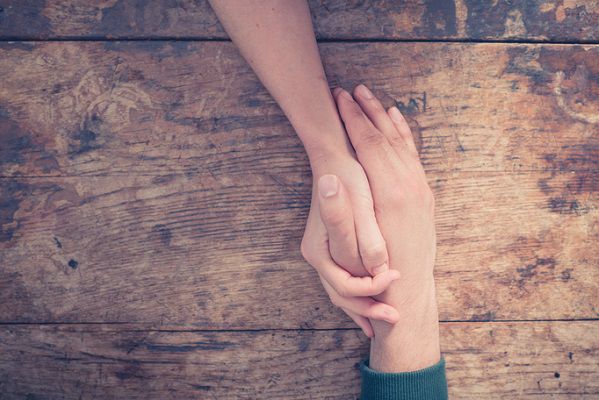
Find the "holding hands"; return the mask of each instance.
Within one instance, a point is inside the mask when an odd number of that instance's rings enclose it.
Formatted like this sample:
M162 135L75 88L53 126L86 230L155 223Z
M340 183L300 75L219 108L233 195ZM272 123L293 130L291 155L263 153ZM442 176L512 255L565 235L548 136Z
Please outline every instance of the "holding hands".
M401 320L402 308L414 304L434 305L434 289L433 270L436 246L434 219L434 199L426 179L409 126L397 108L384 109L381 104L363 84L354 90L354 96L342 89L336 89L333 94L357 159L348 157L339 168L335 168L335 159L313 162L316 183L313 193L312 205L302 245L302 254L317 271L332 302L344 310L363 330L367 336L373 337L377 319L393 325ZM319 176L321 169L328 172Z

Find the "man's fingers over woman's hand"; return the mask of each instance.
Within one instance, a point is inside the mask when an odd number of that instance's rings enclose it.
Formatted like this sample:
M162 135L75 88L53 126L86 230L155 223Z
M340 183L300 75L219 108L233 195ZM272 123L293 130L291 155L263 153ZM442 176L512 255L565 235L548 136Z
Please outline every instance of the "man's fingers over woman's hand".
M331 257L327 249L322 249L315 251L302 247L302 253L304 257L317 271L335 290L341 297L356 297L375 296L385 291L393 281L398 279L400 275L398 270L389 269L373 277L368 276L360 277L353 276L346 270L335 263Z
M345 310L369 319L382 320L393 324L397 322L399 318L398 311L393 307L384 303L379 302L369 297L344 297L339 295L327 281L321 278L322 283L326 290L333 304Z

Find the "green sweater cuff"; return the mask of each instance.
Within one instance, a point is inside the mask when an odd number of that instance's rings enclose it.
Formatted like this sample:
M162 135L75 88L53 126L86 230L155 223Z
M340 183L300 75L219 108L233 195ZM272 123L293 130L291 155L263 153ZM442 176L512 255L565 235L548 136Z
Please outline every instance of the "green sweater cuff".
M429 400L444 400L448 398L445 371L445 361L442 357L437 364L417 371L397 373L387 373L376 371L369 367L369 360L364 360L360 365L362 379L361 394L360 400L420 400L424 399Z

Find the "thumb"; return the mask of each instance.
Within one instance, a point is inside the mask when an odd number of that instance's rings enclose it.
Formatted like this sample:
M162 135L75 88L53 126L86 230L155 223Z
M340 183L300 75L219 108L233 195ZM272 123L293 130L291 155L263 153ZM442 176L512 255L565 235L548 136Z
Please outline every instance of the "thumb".
M318 192L320 216L326 228L329 241L329 250L332 258L354 276L364 276L366 272L361 264L359 251L352 209L350 200L347 191L339 178L335 175L323 175L318 181Z

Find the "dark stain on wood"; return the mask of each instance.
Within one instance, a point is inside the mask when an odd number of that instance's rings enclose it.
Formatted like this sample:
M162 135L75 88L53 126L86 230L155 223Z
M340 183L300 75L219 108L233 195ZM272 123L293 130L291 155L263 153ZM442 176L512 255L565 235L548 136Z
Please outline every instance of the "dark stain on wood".
M547 195L547 209L551 212L559 214L582 216L592 211L593 207L593 200L599 192L599 178L594 171L597 160L593 150L585 151L575 152L576 155L563 155L559 158L567 161L560 161L558 165L565 170L569 170L575 165L582 171L569 177L565 181L557 177L553 172L549 178L539 179L538 184L542 192ZM553 162L554 158L552 154L551 157L546 157L551 163L558 164Z
M543 267L544 268L551 271L549 271L550 274L554 270L556 265L556 261L552 258L538 258L532 263L528 264L521 268L516 269L520 276L519 283L520 286L525 286L526 282L533 278L542 271Z
M144 379L145 377L141 363L137 362L126 362L121 369L115 371L114 376L118 378L118 379L122 381L132 379Z
M455 36L457 32L456 13L456 6L454 1L442 0L426 0L425 3L426 10L422 19L422 25L417 31L424 35L432 35L442 37L450 37Z
M29 0L25 1L9 2L2 7L2 12L0 12L0 36L5 36L10 37L15 35L43 38L51 35L52 29L51 21L43 13L46 2L45 0Z
M39 142L41 135L35 135L31 132L21 127L17 122L10 118L9 114L6 109L0 107L0 175L4 174L5 171L9 171L12 167L29 163L38 167L44 173L48 173L58 169L58 163L54 155L47 151L44 143Z
M470 319L470 321L485 322L494 321L496 318L496 313L493 311L487 311L487 312L480 314L473 314Z
M468 37L479 38L527 38L551 40L591 40L599 35L599 7L591 2L580 1L572 6L561 0L541 1L517 1L501 0L492 2L473 0L465 0L467 11L466 29Z
M509 59L504 73L508 74L513 73L528 77L531 83L527 85L530 92L539 95L552 97L553 102L553 112L562 116L567 123L577 122L589 125L589 137L593 132L597 133L597 118L595 110L599 109L599 63L596 62L599 50L597 48L573 45L567 48L567 56L561 51L550 47L542 46L515 47L508 49ZM597 142L589 143L597 152ZM597 158L593 158L591 162L598 163Z
M299 339L298 344L298 348L299 352L306 352L309 348L311 344L312 340L312 333L308 331L303 333Z
M23 153L29 151L32 145L31 134L22 130L14 121L8 118L8 114L4 109L0 108L0 142L2 147L0 147L0 167L4 164L22 164L25 160Z
M20 181L11 179L7 180L4 180L0 186L0 242L10 242L20 225L20 221L15 216L16 212L19 210L20 204L23 199L23 195L28 189L28 185Z
M144 347L150 352L182 353L185 353L197 351L203 351L224 350L234 345L234 343L215 340L208 340L206 341L201 341L188 344L176 344L178 345L168 344L144 343Z
M173 235L171 229L166 226L167 225L161 224L157 224L152 227L152 233L158 237L161 243L165 246L169 246L171 243L172 237Z
M405 115L414 116L420 113L423 113L427 111L427 93L423 91L421 97L411 97L406 101L396 100L395 103L396 107Z
M572 278L572 272L575 270L572 268L567 268L561 271L561 278L563 282L566 282L571 280Z
M596 3L585 0L568 1L556 0L512 1L502 0L491 2L472 0L409 0L403 1L381 0L374 1L310 0L310 6L317 37L329 39L361 38L384 39L448 39L452 38L481 40L490 39L579 40L594 41L599 37L599 8ZM75 7L61 7L59 3L38 0L13 2L0 13L0 37L9 38L14 37L40 39L49 37L72 38L190 38L225 39L227 36L207 2L203 0L191 2L167 1L117 0L98 4L92 0L80 0Z

